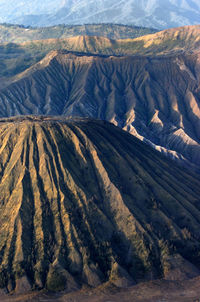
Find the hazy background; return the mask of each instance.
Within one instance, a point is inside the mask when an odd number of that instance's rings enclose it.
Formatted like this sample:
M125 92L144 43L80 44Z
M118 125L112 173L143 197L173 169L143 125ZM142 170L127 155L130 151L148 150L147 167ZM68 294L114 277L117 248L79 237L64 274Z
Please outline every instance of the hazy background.
M160 29L185 25L200 24L200 0L124 0L120 1L112 0L45 0L36 0L32 1L28 0L19 1L13 0L0 0L0 23L5 22L36 26L45 26L59 24L77 24L110 22L117 23L130 24L142 26L152 27Z

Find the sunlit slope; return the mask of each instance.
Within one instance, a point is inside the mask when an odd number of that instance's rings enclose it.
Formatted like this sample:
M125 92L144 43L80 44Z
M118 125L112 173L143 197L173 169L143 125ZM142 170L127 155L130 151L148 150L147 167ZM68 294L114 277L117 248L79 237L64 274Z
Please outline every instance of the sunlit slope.
M137 43L141 48L141 52L139 47L137 51L142 54L158 55L163 54L172 54L176 53L180 51L183 52L199 50L200 46L200 25L195 25L193 26L186 26L168 29L159 32L154 34L147 35L143 37L138 37L129 43L134 47ZM128 39L123 42L128 43ZM124 41L119 41L122 42Z
M0 286L6 288L10 291L14 289L18 292L32 288L45 287L51 290L73 289L85 284L96 286L108 280L119 286L125 286L145 278L170 277L170 261L175 261L177 270L183 278L197 276L200 263L199 249L200 208L199 204L200 184L196 176L186 172L129 134L112 125L102 121L82 120L73 121L57 118L24 117L7 120L0 120L0 233Z

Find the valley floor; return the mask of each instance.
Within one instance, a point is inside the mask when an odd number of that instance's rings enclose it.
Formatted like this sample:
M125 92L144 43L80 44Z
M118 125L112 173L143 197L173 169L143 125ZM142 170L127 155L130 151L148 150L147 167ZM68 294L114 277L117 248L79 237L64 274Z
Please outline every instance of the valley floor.
M168 281L164 280L158 281L152 281L144 283L139 284L126 289L118 289L111 287L100 286L99 288L95 289L83 289L79 291L71 293L65 294L60 294L30 293L26 295L16 296L0 296L0 302L48 302L52 301L59 302L134 302L194 302L200 302L200 277L198 277L193 279L185 281Z

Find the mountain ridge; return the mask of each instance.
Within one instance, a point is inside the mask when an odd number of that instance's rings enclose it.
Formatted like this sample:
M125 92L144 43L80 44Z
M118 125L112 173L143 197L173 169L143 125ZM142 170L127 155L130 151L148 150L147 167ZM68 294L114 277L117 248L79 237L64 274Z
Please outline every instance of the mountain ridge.
M93 54L123 56L123 55L166 56L183 53L194 53L199 51L200 47L200 39L199 41L200 30L199 26L187 26L164 31L134 39L126 39L116 40L95 36L81 36L62 39L52 39L32 41L27 41L21 44L13 43L4 43L0 45L0 52L1 66L0 73L1 83L5 82L6 78L11 77L24 70L42 59L49 52L53 50L64 50L89 53Z
M0 43L6 43L4 42L13 43L20 43L31 40L41 40L51 38L55 38L60 39L65 38L69 38L73 36L83 35L94 36L101 36L106 37L112 39L116 39L135 38L139 36L147 34L156 32L158 30L148 28L144 28L140 27L116 24L99 24L73 25L61 25L49 27L37 28L27 27L11 24L0 24Z

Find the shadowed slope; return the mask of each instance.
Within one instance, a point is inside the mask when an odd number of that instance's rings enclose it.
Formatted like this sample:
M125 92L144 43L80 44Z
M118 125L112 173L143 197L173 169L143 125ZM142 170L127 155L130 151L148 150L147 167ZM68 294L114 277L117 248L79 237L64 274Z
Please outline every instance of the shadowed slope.
M0 256L0 285L10 291L14 289L19 292L35 287L46 287L51 290L74 289L84 283L95 286L108 280L119 286L131 284L135 281L149 277L170 276L170 263L182 271L182 278L187 278L198 274L198 270L190 264L184 258L200 267L199 246L200 209L199 204L200 184L195 175L190 175L129 134L106 122L87 120L78 120L72 121L58 118L26 117L0 121Z

